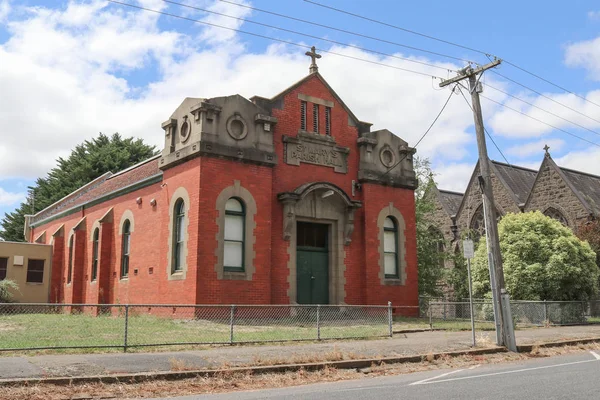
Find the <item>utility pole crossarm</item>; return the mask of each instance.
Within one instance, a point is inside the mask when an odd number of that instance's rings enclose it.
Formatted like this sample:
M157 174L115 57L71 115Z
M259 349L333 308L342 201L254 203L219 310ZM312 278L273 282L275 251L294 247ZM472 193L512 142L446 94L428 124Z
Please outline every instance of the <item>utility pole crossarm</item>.
M476 75L488 69L494 68L502 62L502 59L497 59L487 64L474 69L469 66L458 71L458 76L442 81L439 85L439 87L444 87L453 83L456 83L462 80L467 78L472 75Z

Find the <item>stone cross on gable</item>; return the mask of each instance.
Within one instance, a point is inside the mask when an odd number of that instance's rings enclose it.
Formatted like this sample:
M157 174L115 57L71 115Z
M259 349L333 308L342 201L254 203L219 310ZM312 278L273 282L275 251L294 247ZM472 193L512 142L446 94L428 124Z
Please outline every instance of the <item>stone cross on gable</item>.
M321 55L316 53L316 49L315 46L311 46L311 51L304 53L308 56L311 57L311 64L309 68L309 73L314 73L318 71L318 67L316 63L316 59L318 59L322 57Z
M546 144L543 149L545 150L545 153L548 157L549 155L549 151L550 147Z

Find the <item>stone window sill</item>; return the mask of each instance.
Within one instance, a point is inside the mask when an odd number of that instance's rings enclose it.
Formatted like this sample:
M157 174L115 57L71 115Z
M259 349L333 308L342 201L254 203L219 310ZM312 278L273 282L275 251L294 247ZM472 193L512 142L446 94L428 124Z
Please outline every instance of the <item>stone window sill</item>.
M403 285L401 279L397 278L386 278L385 277L383 285L394 286L401 286Z
M223 279L226 280L246 280L247 278L247 273L244 271L229 271L225 270L223 273Z
M170 274L169 279L170 280L184 280L186 277L183 270L179 270L181 271L177 271Z

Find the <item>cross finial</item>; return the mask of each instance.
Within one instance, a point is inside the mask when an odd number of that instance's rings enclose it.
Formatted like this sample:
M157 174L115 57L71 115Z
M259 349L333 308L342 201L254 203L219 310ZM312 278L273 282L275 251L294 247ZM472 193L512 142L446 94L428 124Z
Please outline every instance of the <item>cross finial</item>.
M549 156L549 151L550 147L546 144L543 149L545 150L545 155L548 156Z
M310 57L311 57L311 64L309 68L309 73L314 73L318 71L318 67L316 63L316 59L318 59L322 57L321 55L316 53L316 49L315 46L311 46L311 51L309 51L304 54Z

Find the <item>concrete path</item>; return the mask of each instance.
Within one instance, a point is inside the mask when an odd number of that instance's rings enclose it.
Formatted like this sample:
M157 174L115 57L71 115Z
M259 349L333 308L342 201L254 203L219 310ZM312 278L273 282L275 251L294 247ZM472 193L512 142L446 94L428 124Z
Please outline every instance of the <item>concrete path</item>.
M0 357L0 379L55 377L68 377L123 373L155 372L200 369L209 369L238 366L312 362L328 359L351 359L423 354L470 349L471 332L456 332L434 331L403 334L397 334L392 338L376 340L341 341L316 343L219 347L211 347L204 350L169 352L53 355L27 356L25 352L23 356ZM569 339L600 337L600 326L575 326L573 327L540 328L517 331L517 344L531 344ZM477 332L477 338L482 340L484 347L493 346L495 332Z

